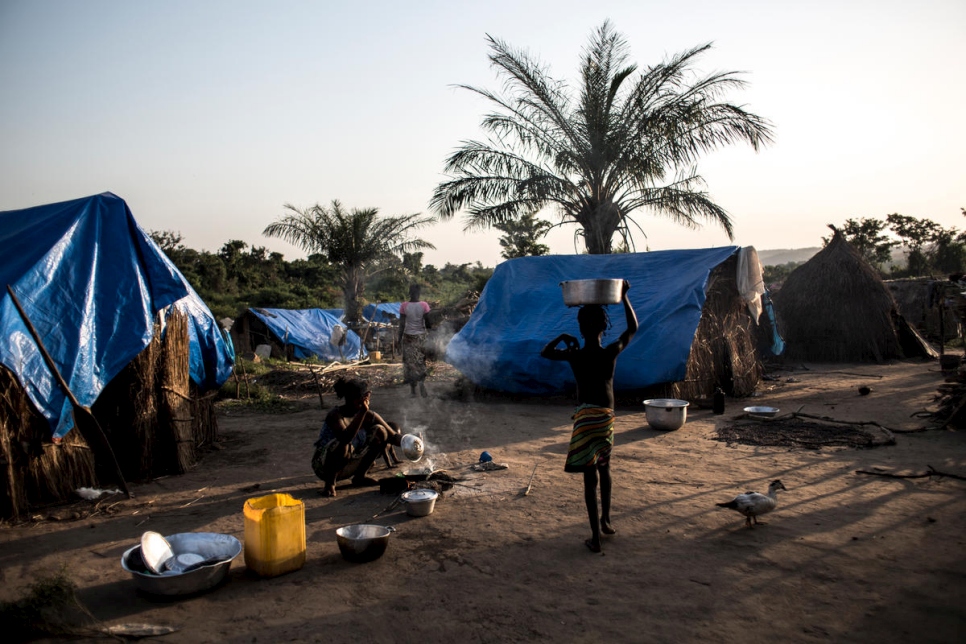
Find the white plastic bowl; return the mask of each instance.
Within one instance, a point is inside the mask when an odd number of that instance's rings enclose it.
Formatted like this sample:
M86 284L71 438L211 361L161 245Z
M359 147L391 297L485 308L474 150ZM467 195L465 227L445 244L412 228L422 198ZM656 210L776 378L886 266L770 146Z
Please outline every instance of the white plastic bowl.
M648 424L654 429L664 431L676 430L686 424L688 401L677 399L649 399L643 401Z

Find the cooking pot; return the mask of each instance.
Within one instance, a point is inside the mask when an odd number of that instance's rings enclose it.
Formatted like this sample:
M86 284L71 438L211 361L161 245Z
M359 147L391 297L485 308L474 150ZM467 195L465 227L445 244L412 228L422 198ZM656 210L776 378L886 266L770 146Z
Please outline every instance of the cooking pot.
M686 422L688 401L676 399L649 399L644 401L647 422L653 429L666 431L677 430Z
M559 284L562 288L565 305L570 306L578 306L588 304L597 304L604 305L621 303L623 280L619 279L586 279L584 280L576 280L564 281Z
M426 489L418 489L406 492L401 495L402 500L406 503L407 514L411 516L421 517L429 515L433 512L438 493L434 490Z
M396 530L391 527L382 526L371 524L357 524L342 527L336 530L337 540L343 559L355 563L370 562L382 556L387 548L390 535Z
M400 446L405 457L412 462L418 462L422 457L424 450L423 442L420 437L412 434L404 434L401 439Z

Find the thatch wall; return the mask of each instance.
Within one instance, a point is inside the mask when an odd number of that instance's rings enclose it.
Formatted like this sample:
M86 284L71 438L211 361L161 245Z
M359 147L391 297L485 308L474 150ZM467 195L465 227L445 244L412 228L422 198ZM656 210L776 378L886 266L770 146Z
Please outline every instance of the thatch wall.
M217 428L212 395L199 396L190 380L188 322L183 314L175 312L168 316L163 340L157 324L152 342L105 387L91 409L108 438L126 481L142 481L158 475L184 473L196 460L198 450L216 440ZM71 498L78 487L116 488L115 480L97 481L92 453L78 431L72 429L60 444L51 443L48 423L34 408L12 373L0 366L0 447L3 459L4 481L0 491L0 516L22 518L30 507Z
M929 278L911 278L907 279L888 280L884 283L893 296L903 317L928 339L938 342L944 334L945 342L958 337L961 333L959 317L953 307L939 307L939 300L944 294L944 288L937 288L937 280Z
M894 319L898 312L896 303L876 271L845 239L837 229L830 243L811 259L790 274L779 291L772 296L786 344L786 359L820 362L881 362L902 357Z
M719 385L729 396L740 397L751 395L760 382L763 370L758 347L758 329L737 289L737 255L734 255L711 271L706 289L706 299L687 363L685 380L679 382L663 384L648 388L641 393L642 398L667 397L689 400L709 397Z

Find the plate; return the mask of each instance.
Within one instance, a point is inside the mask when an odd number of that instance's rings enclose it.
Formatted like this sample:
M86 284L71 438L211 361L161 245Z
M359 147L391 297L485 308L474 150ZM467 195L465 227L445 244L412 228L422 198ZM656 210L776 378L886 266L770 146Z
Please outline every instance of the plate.
M763 406L752 406L744 408L744 411L749 414L754 416L771 418L775 416L780 410L778 408Z
M165 572L166 568L165 564L174 557L174 553L169 543L161 534L151 531L146 531L141 538L141 552L142 558L146 566L154 573L159 574Z

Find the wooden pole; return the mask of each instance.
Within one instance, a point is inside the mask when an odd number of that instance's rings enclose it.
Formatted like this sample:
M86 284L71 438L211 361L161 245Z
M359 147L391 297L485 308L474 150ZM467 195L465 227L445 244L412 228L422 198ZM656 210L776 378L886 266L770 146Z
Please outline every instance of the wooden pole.
M96 444L98 450L113 468L116 480L127 498L131 498L130 492L110 443L90 409L82 406L76 398L45 347L38 332L31 322L11 286L7 284L7 289L17 310L34 340L45 362L71 403L74 413L75 423L93 449Z

